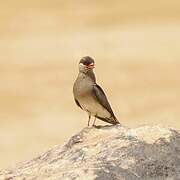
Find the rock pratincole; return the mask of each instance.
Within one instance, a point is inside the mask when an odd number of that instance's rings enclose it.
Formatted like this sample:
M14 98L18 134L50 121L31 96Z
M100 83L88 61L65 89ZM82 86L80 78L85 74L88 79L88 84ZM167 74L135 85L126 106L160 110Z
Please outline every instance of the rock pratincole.
M113 112L111 107L103 90L100 86L96 84L96 80L95 75L93 71L95 64L94 60L90 57L89 56L85 56L80 60L79 65L79 73L73 87L73 93L76 104L83 110L87 112L89 116L88 123L88 127L90 123L91 116L95 117L93 124L94 126L95 124L96 117L97 118L101 120L114 125L116 124L120 124Z

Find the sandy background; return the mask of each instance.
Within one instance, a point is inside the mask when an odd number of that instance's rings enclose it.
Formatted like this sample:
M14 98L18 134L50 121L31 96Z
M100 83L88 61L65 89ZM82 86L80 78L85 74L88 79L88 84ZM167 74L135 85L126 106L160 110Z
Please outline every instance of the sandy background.
M79 60L82 56L89 55L96 59L96 75L99 83L105 91L116 115L123 124L130 127L135 127L146 124L161 124L167 127L180 128L180 19L180 0L167 1L163 0L153 1L135 0L92 1L54 0L29 0L25 1L19 0L7 0L1 2L0 11L0 123L0 168L8 167L20 161L29 159L55 145L60 144L87 125L87 115L78 108L73 101L72 90L73 83L78 73L77 66Z

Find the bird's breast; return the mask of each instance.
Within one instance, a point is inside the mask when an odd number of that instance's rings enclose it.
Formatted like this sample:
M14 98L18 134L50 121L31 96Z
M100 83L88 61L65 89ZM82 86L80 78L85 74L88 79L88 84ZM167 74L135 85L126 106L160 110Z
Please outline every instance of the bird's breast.
M88 80L85 78L78 78L75 83L73 89L74 94L77 98L80 97L89 96L87 95L91 94L93 86L93 82Z

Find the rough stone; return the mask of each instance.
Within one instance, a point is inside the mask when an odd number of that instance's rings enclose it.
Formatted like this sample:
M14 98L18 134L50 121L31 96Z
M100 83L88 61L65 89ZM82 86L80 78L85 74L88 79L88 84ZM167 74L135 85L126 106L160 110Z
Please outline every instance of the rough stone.
M13 180L13 179L36 180L41 180L43 179L52 180L126 180L173 180L180 179L180 131L173 129L169 129L156 126L153 127L145 126L133 129L123 127L116 125L118 126L112 126L86 127L79 133L71 137L69 141L62 146L57 146L29 161L20 163L15 167L5 170L0 170L0 179Z

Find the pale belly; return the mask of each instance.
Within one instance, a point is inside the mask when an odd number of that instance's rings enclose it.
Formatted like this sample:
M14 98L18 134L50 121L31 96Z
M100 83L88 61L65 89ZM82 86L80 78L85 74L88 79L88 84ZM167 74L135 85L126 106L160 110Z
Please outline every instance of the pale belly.
M91 114L93 116L97 116L105 118L109 118L111 116L109 112L107 110L91 97L87 97L85 98L80 98L79 101L80 104L83 109L84 110Z

